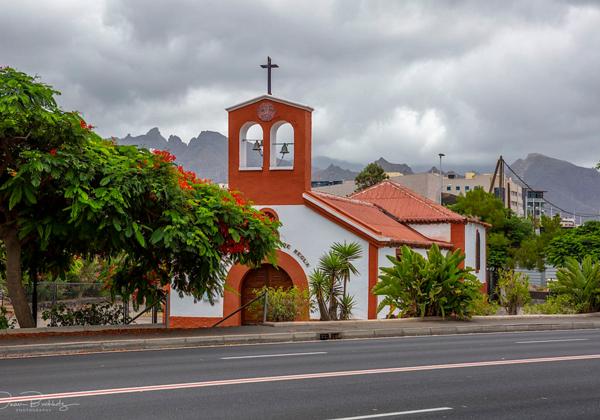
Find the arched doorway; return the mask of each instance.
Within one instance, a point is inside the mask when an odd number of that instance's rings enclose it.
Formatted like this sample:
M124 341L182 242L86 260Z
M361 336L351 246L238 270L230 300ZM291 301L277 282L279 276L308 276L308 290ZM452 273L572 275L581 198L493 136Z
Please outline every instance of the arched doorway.
M286 289L293 287L293 282L289 275L282 269L277 269L270 264L263 264L261 267L248 271L243 280L241 290L241 302L242 306L246 304L256 297L255 291L262 288L264 286L276 288L280 287ZM262 323L262 312L245 308L242 312L242 325Z

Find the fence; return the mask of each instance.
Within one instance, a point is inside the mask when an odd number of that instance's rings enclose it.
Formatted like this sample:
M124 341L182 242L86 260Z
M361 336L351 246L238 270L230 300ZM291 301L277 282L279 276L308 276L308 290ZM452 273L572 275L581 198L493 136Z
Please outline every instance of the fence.
M124 300L121 296L116 296L113 301L109 292L102 283L38 282L36 289L37 300L33 298L33 287L29 284L26 289L29 298L30 306L37 302L35 312L32 307L32 312L37 314L37 327L55 326L64 313L76 314L71 319L77 318L79 322L83 322L81 313L95 305L97 309L100 305L104 308L102 317L86 317L86 323L90 324L98 322L102 324L153 324L162 323L163 316L163 305L157 305L151 308L141 305L136 308L131 301ZM5 308L10 316L13 312L12 307L6 294L0 288L0 306Z

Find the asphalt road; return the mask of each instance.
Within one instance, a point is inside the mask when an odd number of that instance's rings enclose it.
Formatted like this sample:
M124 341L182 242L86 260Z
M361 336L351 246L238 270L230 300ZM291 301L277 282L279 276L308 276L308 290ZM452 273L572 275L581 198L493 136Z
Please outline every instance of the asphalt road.
M296 419L377 418L491 418L600 419L600 330L562 331L394 338L390 339L352 340L111 353L0 360L0 418L80 419L84 418L205 419L262 419L275 418ZM38 398L43 395L44 400L18 401L14 398Z

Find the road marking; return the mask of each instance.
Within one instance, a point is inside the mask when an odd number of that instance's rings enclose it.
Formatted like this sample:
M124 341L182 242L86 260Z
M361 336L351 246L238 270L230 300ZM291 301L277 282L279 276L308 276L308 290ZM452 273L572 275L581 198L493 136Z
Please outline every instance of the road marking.
M501 360L433 365L426 365L406 367L387 368L360 370L327 372L261 377L257 377L184 383L105 389L66 392L50 394L20 396L0 398L0 404L20 402L98 396L133 393L172 390L233 385L301 380L306 379L313 379L332 378L378 374L426 371L475 367L513 365L571 361L600 359L600 354L588 354L590 355L564 356L523 359Z
M258 358L281 357L296 356L313 355L326 354L328 353L323 351L321 352L314 352L292 353L272 354L254 355L238 356L222 357L219 359L223 360L244 359Z
M542 343L563 342L585 341L586 341L590 340L587 338L574 338L572 339L558 339L542 340L538 340L524 341L514 342L517 344L525 344Z
M377 414L360 416L331 419L332 420L352 420L367 419L387 417L404 415L434 412L452 410L452 407L439 407L437 408L424 409L416 410L405 411Z
M360 338L344 338L341 340L331 340L324 342L317 340L304 340L260 343L210 344L194 345L196 344L169 347L136 349L104 350L99 350L87 351L83 350L65 351L65 350L52 353L34 354L28 354L0 355L0 360L6 360L74 356L80 356L100 354L130 353L137 352L149 352L213 348L234 347L277 346L295 344L320 343L323 345L334 345L338 343L361 341L401 341L424 340L443 338L456 338L469 337L492 336L536 334L545 334L549 332L548 330L539 330L537 331L484 332L471 333L447 334L439 334L420 336L376 337ZM595 328L568 328L552 330L552 332L590 332L590 330ZM107 341L94 341L90 342L67 342L58 344L79 344L83 343L90 344L104 343ZM22 346L32 347L47 346L44 344L31 344ZM2 348L10 349L16 347L21 347L21 345L10 345ZM147 339L145 341L163 340L163 338Z

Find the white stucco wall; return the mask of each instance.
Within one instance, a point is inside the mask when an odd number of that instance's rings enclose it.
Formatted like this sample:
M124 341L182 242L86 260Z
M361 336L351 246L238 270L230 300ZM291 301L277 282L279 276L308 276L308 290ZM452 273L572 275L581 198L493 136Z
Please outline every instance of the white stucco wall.
M317 267L320 256L327 252L334 242L358 242L363 252L363 257L354 263L360 274L352 277L348 285L348 293L355 297L356 305L353 311L353 317L359 319L366 319L368 315L368 242L325 218L303 205L267 206L276 211L282 224L280 231L280 239L290 247L282 250L292 256L304 270L308 278L312 270ZM213 307L206 301L199 301L195 304L193 298L185 296L181 299L175 292L170 295L170 316L220 317L224 316L221 298ZM311 314L311 318L318 318L318 309ZM310 266L308 266L295 251L296 249Z
M479 231L480 237L480 272L474 273L482 283L486 281L486 262L487 258L486 251L486 230L484 226L474 223L467 223L465 227L465 266L475 268L476 266L476 232Z
M410 227L425 236L431 239L439 240L443 241L450 242L451 238L451 225L448 223L437 223L435 224L409 224Z
M280 239L291 247L283 250L293 256L304 270L307 276L317 267L319 258L328 251L334 242L356 242L362 247L362 258L353 263L360 274L352 277L348 285L348 293L355 297L356 305L353 311L353 318L366 319L368 315L368 242L318 214L314 211L303 205L268 206L276 211L282 224L280 231ZM309 265L308 268L293 250L298 250L305 258ZM319 318L318 310L311 313L311 318Z

